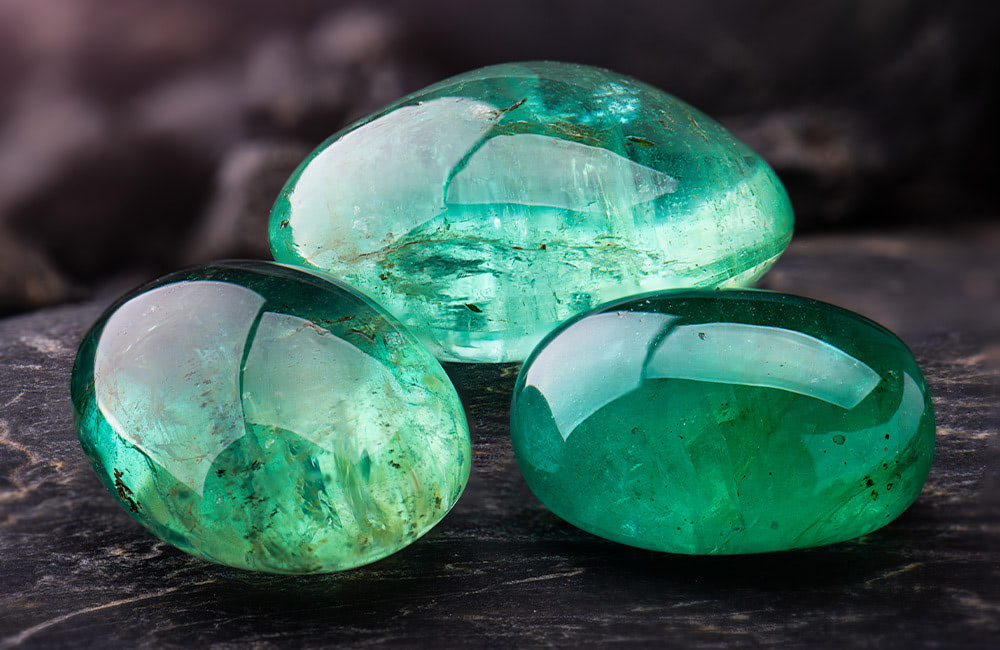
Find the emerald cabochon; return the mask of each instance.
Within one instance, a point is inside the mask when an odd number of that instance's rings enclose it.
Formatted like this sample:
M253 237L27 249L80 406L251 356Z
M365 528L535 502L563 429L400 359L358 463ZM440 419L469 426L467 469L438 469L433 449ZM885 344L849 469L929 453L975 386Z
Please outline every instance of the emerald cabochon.
M128 294L107 310L82 341L73 371L71 393L80 442L99 478L132 517L161 538L194 555L234 567L280 573L309 573L342 570L370 563L403 548L431 529L455 504L468 480L472 455L464 410L450 381L432 354L390 315L347 286L301 270L264 262L230 262L197 267L169 275Z
M633 546L686 554L756 553L828 544L872 532L901 514L919 494L933 457L935 429L931 398L912 354L894 334L859 315L805 298L737 288L754 283L776 260L791 239L793 218L787 195L768 164L720 125L676 98L634 79L589 66L544 62L499 65L459 75L419 91L331 136L296 169L274 206L268 229L274 259L304 268L261 262L223 262L176 272L126 295L101 317L82 342L72 376L72 397L81 444L102 482L134 519L174 546L209 560L241 568L282 573L331 572L367 564L399 550L431 529L457 501L469 477L472 451L463 406L437 359L468 362L525 361L514 392L510 429L516 458L531 489L554 513L589 532Z
M867 534L894 520L916 499L929 471L935 443L935 423L930 394L911 352L895 335L872 321L840 308L800 297L756 290L681 290L645 294L605 305L565 322L541 343L523 366L514 391L510 430L517 461L531 489L552 512L590 533L633 546L684 554L731 554L765 552L828 544Z
M640 292L679 287L748 286L762 275L790 243L794 216L785 190L767 163L714 120L680 100L640 81L601 68L554 62L504 64L471 71L420 90L338 132L316 149L293 174L273 207L269 226L270 247L276 261L322 269L353 285L397 316L442 360L476 362L522 361L545 334L564 320L604 302Z

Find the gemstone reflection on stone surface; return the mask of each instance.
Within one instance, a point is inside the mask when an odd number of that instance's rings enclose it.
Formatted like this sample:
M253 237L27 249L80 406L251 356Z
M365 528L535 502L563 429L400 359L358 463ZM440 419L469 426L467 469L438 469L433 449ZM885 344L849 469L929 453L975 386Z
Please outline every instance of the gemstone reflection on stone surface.
M514 394L511 430L516 459L531 489L554 513L589 532L633 546L686 554L755 553L821 545L861 536L891 522L915 500L930 469L936 431L931 400L920 371L907 347L889 331L851 312L803 298L761 291L682 291L651 293L607 305L562 325L541 344L522 368Z
M605 301L643 291L679 287L745 286L757 280L774 262L790 241L793 217L787 195L767 163L715 121L672 96L636 80L601 69L563 63L543 62L499 65L466 73L426 88L336 134L316 150L291 177L271 214L270 241L275 260L323 269L351 283L389 309L422 338L439 358L460 361L522 361L541 338L561 321Z
M345 569L369 563L397 551L428 531L456 502L469 476L471 452L464 412L451 383L434 357L390 316L350 288L303 271L269 263L233 262L194 268L167 276L126 296L106 312L83 340L73 372L72 395L80 442L102 482L136 520L173 545L211 561L247 569L285 573L308 573Z

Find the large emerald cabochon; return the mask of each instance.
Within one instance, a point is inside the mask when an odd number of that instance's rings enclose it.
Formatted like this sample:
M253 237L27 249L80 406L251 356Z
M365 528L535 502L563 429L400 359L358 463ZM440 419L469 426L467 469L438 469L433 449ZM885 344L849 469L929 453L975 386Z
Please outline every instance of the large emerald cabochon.
M930 395L912 354L894 334L857 314L809 299L755 290L713 291L683 290L642 295L613 303L567 322L543 341L522 368L513 396L511 431L516 458L529 487L552 512L583 529L609 539L644 548L686 554L731 554L776 551L839 542L874 531L900 515L917 498L932 463L936 427Z
M715 121L674 97L642 82L603 69L563 63L538 62L499 65L472 71L425 88L335 134L310 155L293 174L272 210L268 233L275 260L323 269L357 287L405 322L440 359L460 361L522 361L538 341L559 322L606 301L639 292L678 287L747 286L769 269L791 239L793 218L788 196L765 161Z
M469 435L463 409L452 385L433 355L387 313L348 287L304 271L264 262L231 262L193 268L161 278L122 298L100 318L81 343L72 376L72 398L80 443L100 479L130 515L159 537L194 555L230 566L279 573L313 573L357 567L393 553L427 532L453 506L467 483L471 457Z

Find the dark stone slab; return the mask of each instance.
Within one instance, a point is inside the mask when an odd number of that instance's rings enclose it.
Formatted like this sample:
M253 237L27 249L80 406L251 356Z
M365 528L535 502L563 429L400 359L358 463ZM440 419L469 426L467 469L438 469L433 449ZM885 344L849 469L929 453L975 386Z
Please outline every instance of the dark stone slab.
M0 320L0 647L294 647L426 645L435 647L660 645L686 647L781 645L792 647L993 647L1000 630L1000 452L996 411L1000 332L995 228L943 236L816 237L798 240L770 275L767 285L828 300L881 319L902 332L925 369L938 413L938 453L928 483L916 504L892 525L856 541L806 551L742 557L690 557L661 554L620 546L583 533L551 515L530 493L517 471L508 440L507 406L518 366L453 365L448 368L463 398L473 430L475 469L467 491L453 512L428 536L390 558L352 572L304 578L253 574L208 564L187 556L144 532L102 489L78 447L70 415L68 377L77 342L106 300Z

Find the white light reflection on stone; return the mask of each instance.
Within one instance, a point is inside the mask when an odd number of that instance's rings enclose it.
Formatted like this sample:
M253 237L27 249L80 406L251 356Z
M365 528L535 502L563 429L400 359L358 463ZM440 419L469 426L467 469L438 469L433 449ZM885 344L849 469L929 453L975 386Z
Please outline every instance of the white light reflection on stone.
M571 325L541 351L528 370L524 385L536 387L549 404L555 424L564 440L587 418L604 406L638 388L644 380L676 379L772 388L805 395L849 410L860 404L878 384L881 377L867 365L833 345L806 334L784 328L733 323L713 323L671 326L677 316L637 312L613 312L591 316Z
M107 321L95 352L95 396L101 413L119 436L132 443L181 482L201 495L207 473L218 454L245 434L243 415L239 407L239 366L245 342L265 298L251 290L226 282L200 281L176 283L150 290L122 305Z
M647 378L671 378L774 388L808 396L851 410L866 397L880 381L879 375L867 365L836 347L810 335L784 328L734 323L708 323L675 327L658 345L648 361L645 372Z

